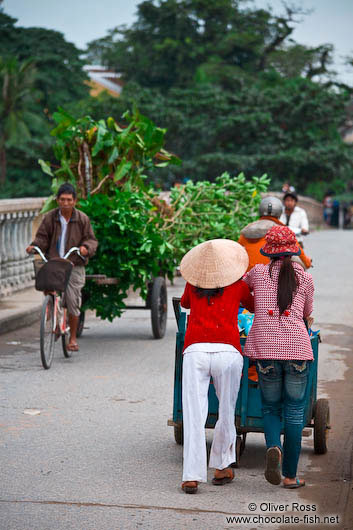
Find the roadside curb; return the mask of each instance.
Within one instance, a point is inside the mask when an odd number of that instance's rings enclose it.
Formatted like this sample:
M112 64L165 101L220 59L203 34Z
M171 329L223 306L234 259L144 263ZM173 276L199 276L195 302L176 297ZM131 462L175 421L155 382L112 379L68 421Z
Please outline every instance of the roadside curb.
M0 318L0 335L16 330L23 327L29 326L39 321L41 313L41 305L39 305L17 313L4 318Z

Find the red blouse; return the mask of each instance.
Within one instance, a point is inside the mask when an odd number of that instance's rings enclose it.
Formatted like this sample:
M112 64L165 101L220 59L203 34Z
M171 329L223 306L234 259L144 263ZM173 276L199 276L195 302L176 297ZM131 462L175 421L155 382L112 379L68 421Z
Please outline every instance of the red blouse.
M183 307L190 310L184 344L184 350L192 344L199 343L221 343L233 345L240 353L241 351L239 333L237 324L238 312L240 301L249 311L254 312L254 302L248 286L244 281L240 280L224 288L223 295L212 297L209 305L207 297L200 298L196 295L195 288L187 282L180 304Z

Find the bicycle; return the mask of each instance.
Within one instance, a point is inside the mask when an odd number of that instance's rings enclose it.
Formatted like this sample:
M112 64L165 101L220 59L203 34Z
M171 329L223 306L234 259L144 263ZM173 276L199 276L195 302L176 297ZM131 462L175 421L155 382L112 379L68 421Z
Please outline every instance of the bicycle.
M39 247L33 246L34 251L39 254L44 263L38 263L34 262L36 281L36 290L44 291L45 297L42 306L40 324L40 347L41 361L44 368L49 370L54 356L55 343L61 338L63 353L66 358L72 357L72 352L67 348L69 340L69 333L70 329L68 325L67 312L66 308L62 306L62 295L68 283L73 265L67 258L75 251L84 260L85 258L81 255L78 247L73 247L67 252L63 258L55 258L48 261ZM47 276L51 276L48 283ZM54 269L54 272L46 269Z

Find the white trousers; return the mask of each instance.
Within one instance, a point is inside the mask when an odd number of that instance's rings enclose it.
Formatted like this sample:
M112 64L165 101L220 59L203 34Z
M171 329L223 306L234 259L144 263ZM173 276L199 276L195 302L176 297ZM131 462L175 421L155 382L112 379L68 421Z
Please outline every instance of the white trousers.
M236 440L236 430L234 421L235 407L239 389L243 365L243 356L236 350L212 353L193 351L185 353L183 359L182 394L184 442L183 452L184 460L182 481L192 481L207 482L207 462L205 428L208 411L208 391L211 375L219 402L219 411L218 420L215 426L209 462L209 466L218 469L224 469L236 460L235 450Z

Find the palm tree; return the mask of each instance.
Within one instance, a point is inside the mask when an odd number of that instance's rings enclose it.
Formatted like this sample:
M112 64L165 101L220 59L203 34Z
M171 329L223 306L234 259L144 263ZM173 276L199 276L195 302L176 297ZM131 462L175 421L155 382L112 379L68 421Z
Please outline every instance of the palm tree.
M0 184L4 184L6 180L6 150L11 147L24 145L31 137L30 124L42 122L42 118L30 110L32 106L34 99L38 97L38 93L34 86L36 75L36 70L32 59L19 62L16 57L8 57L4 59L0 56L0 88L1 92L0 97Z

